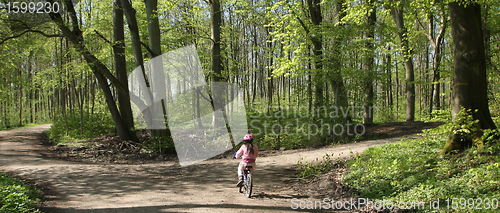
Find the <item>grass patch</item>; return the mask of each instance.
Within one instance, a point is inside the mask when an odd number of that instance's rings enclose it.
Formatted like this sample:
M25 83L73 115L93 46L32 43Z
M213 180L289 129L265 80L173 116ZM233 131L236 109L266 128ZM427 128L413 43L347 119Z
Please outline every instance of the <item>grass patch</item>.
M48 124L46 123L27 123L29 124L25 124L19 125L20 124L9 126L0 126L0 131L5 130L18 129L31 127L40 125L44 124Z
M418 202L424 202L428 211L429 203L439 200L440 210L431 209L432 212L464 211L473 212L477 206L483 208L480 212L489 211L494 212L500 207L498 201L500 197L500 143L490 144L486 150L482 151L472 148L460 153L455 153L438 158L434 157L445 147L447 133L451 130L452 123L448 123L437 128L425 131L424 138L412 140L406 140L369 149L346 163L349 172L344 179L344 184L357 189L360 197L376 200L384 200L396 203L413 201ZM490 208L486 210L485 198L490 199ZM478 204L480 200L481 198L482 204Z
M42 198L39 190L30 188L30 186L22 181L18 180L0 172L0 187L1 191L0 196L0 213L11 213L40 212L36 207L36 205Z

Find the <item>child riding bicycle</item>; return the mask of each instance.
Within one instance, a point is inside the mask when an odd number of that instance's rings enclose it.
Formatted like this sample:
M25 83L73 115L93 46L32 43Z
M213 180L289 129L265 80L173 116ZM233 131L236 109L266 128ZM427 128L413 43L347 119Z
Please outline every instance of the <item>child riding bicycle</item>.
M248 166L252 166L249 171L253 171L255 167L255 161L258 155L258 146L253 144L253 136L250 134L248 134L244 136L243 141L244 143L236 153L234 153L233 158L238 158L242 155L242 160L239 164L238 169L238 180L237 187L241 187L243 183L243 173L247 165Z

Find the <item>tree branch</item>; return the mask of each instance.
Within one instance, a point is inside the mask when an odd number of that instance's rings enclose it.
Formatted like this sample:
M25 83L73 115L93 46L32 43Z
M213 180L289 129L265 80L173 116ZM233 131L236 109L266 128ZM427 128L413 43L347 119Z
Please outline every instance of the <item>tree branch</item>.
M93 31L102 39L107 43L110 44L112 44L112 42L105 38L105 36L101 34L101 33L96 30Z
M69 14L71 18L72 29L73 33L75 33L79 38L81 35L81 31L79 27L78 19L76 13L76 11L73 5L73 1L67 0L65 2L66 7L68 8ZM82 39L83 41L83 38Z
M442 15L441 15L443 20L442 23L443 21L442 25L441 30L436 40L437 40L437 41L436 45L440 45L444 37L445 32L447 27L448 27L448 20L444 13L444 11L442 11Z
M428 37L431 42L431 43L435 48L436 46L436 42L430 33L428 33L424 30L425 28L421 22L418 16L416 16L416 18L417 22L422 29L423 33Z
M20 37L27 33L31 32L33 33L37 33L43 35L45 37L50 38L59 37L63 37L63 35L57 34L47 34L42 31L38 30L34 30L28 29L17 35L11 36L1 40L0 43L0 45L11 39L19 38Z
M311 34L310 33L309 29L307 27L304 22L300 19L300 17L296 15L296 14L293 10L289 4L287 4L288 7L292 13L296 18L301 25L304 29L307 35Z
M140 41L141 45L147 50L151 58L151 59L156 57L159 55L156 55L150 47L142 41Z

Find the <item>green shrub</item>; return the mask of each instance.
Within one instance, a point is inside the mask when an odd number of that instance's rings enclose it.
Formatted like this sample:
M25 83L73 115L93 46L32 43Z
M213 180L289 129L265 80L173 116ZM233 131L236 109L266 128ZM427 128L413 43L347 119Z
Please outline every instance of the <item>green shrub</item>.
M451 121L452 115L451 108L446 108L448 109L437 110L433 110L431 115L428 117L423 117L422 120L426 122L446 122Z
M36 208L36 204L40 201L42 197L39 190L35 189L31 189L30 186L21 181L0 172L0 187L1 191L0 196L0 213L7 213L36 212L40 212Z
M97 111L92 115L90 115L86 112L84 112L83 117L83 133L81 130L80 112L76 111L70 115L69 112L65 119L63 116L58 117L54 120L50 130L48 132L48 136L57 143L64 143L76 141L81 140L86 140L109 133L114 131L115 127L109 112L102 110L104 111Z
M319 177L320 175L329 171L333 168L334 163L332 162L331 157L333 154L332 155L326 154L323 158L322 160L317 159L313 162L309 162L305 161L305 158L303 158L297 163L300 174L299 176L300 178L304 178Z

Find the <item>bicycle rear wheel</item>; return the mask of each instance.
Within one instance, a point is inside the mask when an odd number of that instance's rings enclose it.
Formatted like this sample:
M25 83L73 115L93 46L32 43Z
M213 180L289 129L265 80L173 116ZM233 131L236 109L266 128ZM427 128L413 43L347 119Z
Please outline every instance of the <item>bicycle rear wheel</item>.
M247 198L250 198L251 197L252 189L252 179L251 174L247 174L247 179L245 187L245 191Z

